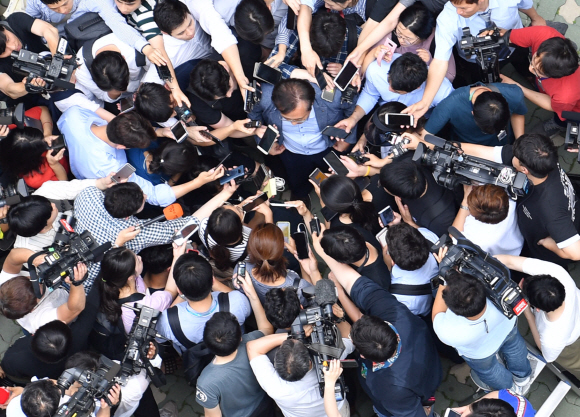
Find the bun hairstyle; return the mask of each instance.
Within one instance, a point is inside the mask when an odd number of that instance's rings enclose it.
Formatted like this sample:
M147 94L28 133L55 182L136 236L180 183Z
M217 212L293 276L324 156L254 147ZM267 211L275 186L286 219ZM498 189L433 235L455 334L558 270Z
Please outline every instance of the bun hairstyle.
M252 233L250 234L247 247L251 263L255 264L257 279L262 282L267 283L272 283L282 276L286 276L287 270L286 266L288 262L284 255L284 237L282 231L274 224L269 223L262 224L253 229Z
M150 151L152 159L149 165L149 170L153 173L172 175L184 173L194 169L198 161L197 154L194 147L185 142L179 143L172 141L167 141L158 148Z

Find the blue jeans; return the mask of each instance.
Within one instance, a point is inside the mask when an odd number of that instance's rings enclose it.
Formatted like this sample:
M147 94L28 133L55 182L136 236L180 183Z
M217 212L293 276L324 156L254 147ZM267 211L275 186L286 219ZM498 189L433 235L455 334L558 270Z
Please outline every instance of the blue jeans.
M373 409L377 416L382 417L388 417L382 414L373 406ZM434 408L432 407L430 414L427 416L425 417L434 417Z
M495 390L508 389L512 387L514 380L523 380L531 375L532 369L529 361L527 358L527 348L524 340L520 334L516 325L508 335L496 353L486 358L480 359L472 359L463 357L472 370L477 373L481 380ZM505 361L507 368L500 364L495 354L499 353Z

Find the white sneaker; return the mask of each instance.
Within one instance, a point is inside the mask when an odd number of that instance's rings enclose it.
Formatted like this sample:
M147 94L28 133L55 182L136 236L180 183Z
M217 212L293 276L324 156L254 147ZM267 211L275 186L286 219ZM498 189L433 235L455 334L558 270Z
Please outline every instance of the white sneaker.
M177 405L174 401L168 401L159 411L160 417L176 417L178 416L178 412Z
M528 392L530 388L532 380L531 376L529 376L524 379L520 381L517 381L514 377L514 383L511 389L512 391L521 396L525 396Z

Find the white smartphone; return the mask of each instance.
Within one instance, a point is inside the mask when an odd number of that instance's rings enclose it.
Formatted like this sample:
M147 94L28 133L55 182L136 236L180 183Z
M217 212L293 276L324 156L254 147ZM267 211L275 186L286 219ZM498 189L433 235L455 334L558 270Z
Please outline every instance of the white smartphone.
M385 227L376 235L376 238L381 245L382 247L386 246L386 237L388 229L389 228Z
M356 65L349 61L346 65L343 66L341 70L337 75L335 79L334 78L335 85L339 90L344 91L348 86L359 70Z

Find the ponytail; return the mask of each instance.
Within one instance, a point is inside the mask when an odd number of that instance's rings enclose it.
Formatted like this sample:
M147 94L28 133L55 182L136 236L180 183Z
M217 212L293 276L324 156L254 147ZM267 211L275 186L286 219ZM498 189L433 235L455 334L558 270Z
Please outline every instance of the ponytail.
M101 269L97 279L100 291L100 304L99 311L102 312L111 323L116 323L122 315L121 306L118 302L120 294L120 290L125 286L129 278L135 274L136 264L136 258L134 253L128 249L123 247L121 248L115 248L108 251L101 262Z

